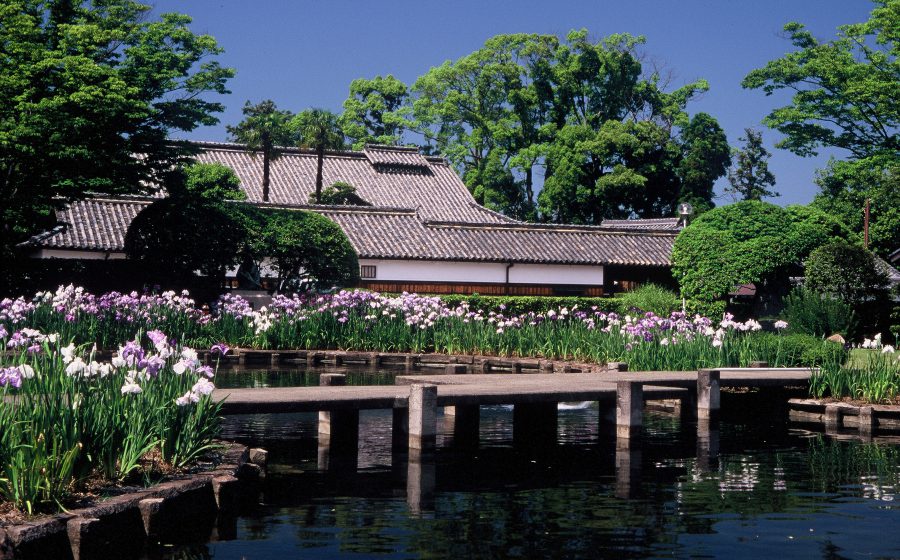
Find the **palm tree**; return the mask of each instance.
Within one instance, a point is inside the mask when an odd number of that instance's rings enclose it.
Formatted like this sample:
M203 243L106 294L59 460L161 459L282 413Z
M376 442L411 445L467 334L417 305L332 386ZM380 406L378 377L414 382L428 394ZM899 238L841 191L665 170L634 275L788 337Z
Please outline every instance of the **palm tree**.
M298 134L299 147L315 149L317 156L317 169L315 198L316 204L321 201L323 174L324 152L330 149L342 149L344 145L344 136L340 126L338 115L327 110L314 108L300 112L292 121Z
M262 186L264 203L269 200L270 162L279 156L278 147L293 144L294 136L290 123L293 116L291 112L278 109L272 100L266 100L253 106L248 100L243 107L244 120L236 126L228 126L227 129L232 141L241 142L254 153L261 152L263 156L263 177Z

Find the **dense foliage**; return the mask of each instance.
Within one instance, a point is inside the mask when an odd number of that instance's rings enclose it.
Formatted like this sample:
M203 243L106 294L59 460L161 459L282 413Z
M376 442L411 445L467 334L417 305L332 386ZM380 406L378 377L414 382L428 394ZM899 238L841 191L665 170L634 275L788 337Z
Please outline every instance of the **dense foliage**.
M216 204L170 197L156 201L138 214L129 227L125 240L125 251L129 258L141 262L152 275L147 279L168 286L179 286L191 281L197 271L217 285L223 281L228 268L240 263L240 249L245 239L245 233L233 216Z
M201 364L192 348L174 346L162 332L152 330L125 343L109 363L96 361L89 345L66 344L58 333L47 334L26 328L10 331L0 324L0 343L10 351L0 355L0 497L28 512L62 509L64 500L89 477L112 483L142 476L145 482L161 475L153 470L148 455L155 452L160 460L175 467L184 467L209 449L218 433L220 405L211 402L213 369Z
M645 70L638 50L644 38L614 34L594 44L583 30L570 32L564 41L553 35L499 35L488 40L482 48L455 61L432 68L412 86L415 128L455 165L478 202L515 217L548 221L598 224L603 218L631 216L652 217L673 215L678 202L689 202L699 209L712 207L712 183L726 172L731 156L724 133L713 117L700 113L689 119L685 109L691 99L709 87L701 80L666 93L659 75ZM534 177L541 167L546 180L537 199Z
M798 286L791 290L785 300L783 315L785 320L790 326L791 332L803 333L822 337L826 337L837 334L847 337L853 320L853 307L841 300L828 295L817 292L803 286Z
M740 285L748 283L756 284L758 292L777 294L787 291L787 283L791 270L799 271L799 266L813 249L831 240L855 237L844 226L824 213L808 207L796 206L785 208L758 201L745 201L707 212L694 221L677 236L673 252L673 275L679 281L683 295L688 301L691 308L709 314L722 313L727 295Z
M315 194L310 195L309 200L310 204L364 206L371 206L371 204L361 197L354 186L346 182L338 181L323 190L319 200L316 200Z
M0 197L4 202L0 209L0 255L7 258L11 245L53 224L52 209L62 201L81 198L89 191L112 193L135 193L154 186L190 150L188 145L169 141L171 131L191 131L198 126L214 124L222 106L206 99L205 93L227 93L225 82L234 72L219 65L213 58L222 51L211 36L191 33L189 17L171 13L155 18L147 17L150 7L130 0L112 0L85 2L47 2L35 0L11 0L0 3L0 43L3 53L0 57Z
M733 167L728 174L729 186L725 188L725 192L730 194L739 200L760 200L765 197L777 197L781 195L769 188L775 185L775 177L768 167L768 160L772 155L762 144L762 134L748 127L745 131L745 136L739 139L745 143L744 148L735 150Z
M258 257L270 260L278 274L277 292L283 292L305 288L328 288L355 284L359 277L359 266L356 253L343 231L338 225L322 215L310 212L279 210L275 211L257 212L256 216L262 218L261 237L255 246Z
M869 237L871 249L883 257L900 246L900 161L886 155L854 161L831 161L826 168L819 173L816 179L821 191L813 200L812 205L834 216L860 233L864 230L864 209L868 200L870 209Z
M242 203L222 201L214 202L194 196L172 196L153 203L136 217L129 228L125 242L127 255L145 266L150 275L149 279L166 286L177 287L191 286L197 270L217 287L223 281L227 270L241 265L240 278L253 278L258 288L260 271L268 265L276 272L277 291L352 285L358 280L359 268L356 252L339 226L327 218L313 212L261 208Z
M822 191L815 202L820 207L834 213L858 231L862 225L861 209L866 198L872 200L873 241L876 252L885 255L900 245L900 125L900 104L897 99L900 75L900 0L877 0L869 19L865 22L840 26L834 41L820 41L800 23L788 23L784 29L796 50L749 73L743 81L744 87L763 90L767 95L786 89L792 93L791 103L771 112L763 122L785 135L778 145L802 156L814 155L819 147L834 147L850 153L847 161L831 161L818 180Z
M152 276L147 278L163 285L188 286L198 271L218 285L224 280L227 269L239 263L248 233L235 214L236 208L228 204L227 200L241 200L246 196L239 186L239 180L231 169L219 164L192 164L183 169L177 169L169 174L167 183L168 197L155 201L137 215L130 225L125 237L125 251L129 258L139 262Z
M856 305L875 299L886 300L887 296L888 278L877 266L873 254L862 247L841 241L836 241L821 246L810 253L809 257L805 262L805 281L808 288L814 291L832 296Z
M245 118L236 125L226 127L232 140L242 143L254 154L260 153L263 159L262 192L262 198L264 202L269 200L270 170L271 161L279 157L279 147L291 145L295 137L295 132L290 123L293 116L289 111L279 110L273 101L266 100L256 104L246 101L242 111Z
M408 103L409 92L405 84L391 75L377 76L372 79L356 79L351 82L349 96L343 103L344 111L340 118L340 124L343 132L354 150L362 150L366 144L395 145L400 144L404 131L410 126L409 115L411 109Z

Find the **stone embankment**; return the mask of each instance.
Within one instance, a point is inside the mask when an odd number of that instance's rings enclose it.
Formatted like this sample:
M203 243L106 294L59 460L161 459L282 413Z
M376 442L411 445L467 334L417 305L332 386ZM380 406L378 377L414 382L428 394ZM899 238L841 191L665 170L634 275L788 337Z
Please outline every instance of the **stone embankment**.
M267 455L265 451L231 443L225 451L221 462L211 470L188 475L105 499L89 507L69 510L56 515L39 517L29 521L0 528L0 560L21 560L36 559L72 560L132 557L138 555L148 543L167 543L208 538L217 539L226 538L236 530L234 526L239 506L248 499L253 499L255 484L265 472Z
M857 430L862 437L870 437L878 432L893 433L900 433L900 406L896 405L861 404L827 400L811 399L789 399L789 411L790 419L795 422L817 425L824 428L826 432L835 432L841 430Z

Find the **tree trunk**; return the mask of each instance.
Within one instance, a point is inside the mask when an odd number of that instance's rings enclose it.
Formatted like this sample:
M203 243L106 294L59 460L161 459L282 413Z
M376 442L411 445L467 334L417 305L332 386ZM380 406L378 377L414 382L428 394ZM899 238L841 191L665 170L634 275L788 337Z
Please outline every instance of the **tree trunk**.
M263 151L263 180L262 184L263 192L263 201L268 203L269 199L270 168L270 155L268 151Z
M324 148L325 147L317 147L317 169L316 184L315 199L317 204L321 203L321 195L323 179Z

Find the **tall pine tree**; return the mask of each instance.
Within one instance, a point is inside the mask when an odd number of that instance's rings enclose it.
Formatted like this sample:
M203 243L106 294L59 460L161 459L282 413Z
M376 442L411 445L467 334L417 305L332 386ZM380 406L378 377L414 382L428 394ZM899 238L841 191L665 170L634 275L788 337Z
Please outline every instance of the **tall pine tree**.
M775 176L768 168L768 160L772 154L763 146L761 132L746 127L745 134L740 140L745 143L744 148L735 150L735 164L728 174L729 186L724 190L739 200L760 200L764 197L778 197L780 194L768 188L775 185Z

